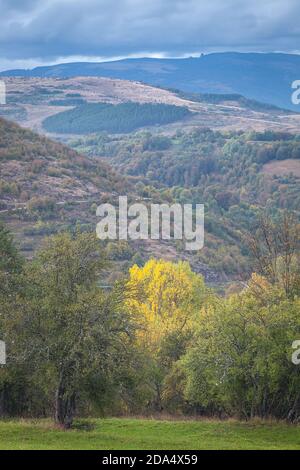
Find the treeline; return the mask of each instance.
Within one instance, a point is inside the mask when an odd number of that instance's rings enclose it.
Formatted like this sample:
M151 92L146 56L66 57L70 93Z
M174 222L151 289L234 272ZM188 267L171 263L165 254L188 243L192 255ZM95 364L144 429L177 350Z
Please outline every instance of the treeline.
M238 105L249 109L254 111L263 112L272 112L280 110L280 108L274 105L268 103L264 103L253 99L247 98L245 96L235 93L202 93L184 92L180 90L169 89L176 93L180 97L184 99L196 102L211 104L225 104L229 102L234 102ZM291 111L285 110L286 113Z
M117 138L104 134L98 134L70 142L72 146L91 156L98 156L109 157L111 162L124 172L130 175L143 177L154 184L158 182L169 187L178 186L189 188L204 185L207 192L208 186L223 185L224 189L231 185L233 189L239 190L250 182L249 192L254 193L261 177L260 171L265 163L274 160L300 159L300 143L299 136L281 132L267 131L263 133L252 132L248 133L232 132L222 133L203 128L194 130L188 133L178 131L174 136L170 137L145 133L140 133L130 136Z
M71 98L73 97L70 98L54 100L51 100L49 103L50 106L78 106L86 104L86 100L85 100L82 98Z
M105 135L90 136L71 143L74 147L91 156L97 156L113 157L110 161L122 171L132 176L141 176L154 183L158 182L164 185L189 187L198 185L202 177L219 171L219 157L226 140L223 136L208 129L197 129L190 133L184 133L178 132L173 138L161 135L155 135L145 132L119 139Z
M74 417L110 414L134 414L162 412L208 416L237 417L244 419L255 417L285 419L296 423L300 417L300 380L299 367L292 363L293 342L300 339L300 301L299 226L291 216L287 215L275 222L267 219L259 221L248 240L256 270L246 286L225 298L219 296L205 285L203 278L193 272L186 262L173 263L161 260L151 260L141 267L134 265L126 277L109 291L103 291L99 285L99 275L106 266L105 251L93 234L77 231L75 235L59 234L48 239L33 261L25 261L19 255L7 230L2 225L0 231L0 336L7 344L7 365L0 368L0 411L2 416L53 416L60 425L71 427Z
M97 132L106 131L112 133L127 133L132 131L141 127L166 124L181 120L187 117L192 113L186 108L173 105L159 104L141 104L129 102L115 105L104 103L92 103L84 104L73 109L51 116L44 120L43 125L48 132L76 134L87 134Z
M226 275L245 273L249 267L248 250L244 244L240 232L250 230L254 221L264 209L273 217L283 209L298 211L300 203L300 181L296 175L290 174L274 176L263 172L263 164L270 159L295 157L299 144L299 136L278 132L267 131L263 133L221 132L198 128L188 132L177 131L173 136L154 135L149 132L140 132L126 136L114 136L103 133L81 138L70 143L73 147L90 156L97 156L109 161L119 172L129 176L132 181L136 183L136 190L140 196L163 201L185 203L204 203L206 210L206 247L197 255L201 262ZM288 149L294 149L291 156Z
M300 159L300 141L287 142L283 141L281 142L275 143L271 145L258 148L256 154L256 159L258 163L266 163L275 160Z

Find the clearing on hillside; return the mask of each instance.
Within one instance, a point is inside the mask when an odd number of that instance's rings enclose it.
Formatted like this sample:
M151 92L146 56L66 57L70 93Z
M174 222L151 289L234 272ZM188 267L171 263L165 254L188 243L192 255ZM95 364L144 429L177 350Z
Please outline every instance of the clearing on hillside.
M263 173L270 175L282 176L291 174L292 172L296 177L300 177L300 160L292 159L286 159L288 160L273 161L269 162L264 165L262 169Z

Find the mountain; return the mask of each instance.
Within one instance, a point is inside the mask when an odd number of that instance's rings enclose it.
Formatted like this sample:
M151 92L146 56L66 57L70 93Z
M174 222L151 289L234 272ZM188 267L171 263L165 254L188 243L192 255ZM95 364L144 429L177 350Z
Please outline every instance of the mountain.
M159 88L134 81L97 77L46 78L34 77L5 77L7 96L6 105L0 105L0 115L36 132L49 135L53 138L64 141L73 135L104 131L112 133L125 133L143 128L155 132L173 133L180 129L190 130L196 127L208 127L215 129L255 130L259 131L266 130L298 132L300 123L300 113L284 110L272 105L261 103L238 94L206 94Z
M280 107L298 111L299 107L292 104L291 99L292 90L291 86L292 82L300 78L300 55L277 53L242 53L228 52L203 55L197 58L173 59L154 59L150 58L136 59L126 59L117 61L98 63L71 63L35 68L31 70L14 70L2 72L0 76L47 77L57 77L62 78L78 76L99 76L138 81L166 88L175 88L186 92L201 93L240 94L248 98L275 105Z

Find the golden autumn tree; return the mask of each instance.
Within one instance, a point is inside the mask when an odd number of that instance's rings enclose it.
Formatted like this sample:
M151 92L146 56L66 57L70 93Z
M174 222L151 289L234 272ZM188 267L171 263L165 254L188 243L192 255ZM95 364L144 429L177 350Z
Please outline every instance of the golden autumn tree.
M173 399L168 392L169 375L177 361L182 357L191 341L195 327L196 321L200 314L201 307L204 303L208 291L205 286L203 278L192 271L188 262L173 263L168 261L151 259L143 267L133 266L130 270L126 288L128 293L127 300L127 307L138 323L140 327L137 337L137 346L145 358L144 362L143 387L147 387L148 399L146 404L151 410L160 411L168 407Z
M202 277L192 272L189 263L185 262L172 263L168 261L151 259L142 268L135 265L131 268L129 273L130 277L127 286L128 290L133 294L127 302L128 307L135 315L138 319L141 325L141 336L148 345L158 345L165 334L177 331L181 331L192 327L195 317L199 313L206 294L206 288Z

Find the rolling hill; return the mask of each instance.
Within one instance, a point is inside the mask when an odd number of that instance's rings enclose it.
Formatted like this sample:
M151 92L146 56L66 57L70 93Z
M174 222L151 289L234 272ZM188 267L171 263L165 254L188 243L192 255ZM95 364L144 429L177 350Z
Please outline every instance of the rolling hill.
M133 81L98 77L46 78L6 77L7 104L0 106L0 116L14 121L34 131L65 140L66 134L87 134L102 130L114 133L128 132L143 127L155 132L160 131L168 134L173 133L178 129L191 130L196 127L209 127L213 129L240 130L266 130L298 132L300 122L300 113L284 110L272 105L265 104L238 94L215 94L184 92L174 89L163 89Z
M181 204L204 202L206 211L205 226L205 245L203 249L193 254L193 258L228 276L242 275L248 271L250 264L245 234L253 230L257 220L264 213L269 213L276 217L286 209L293 211L299 219L300 189L300 136L285 132L265 131L267 132L216 131L205 128L196 128L188 132L180 129L172 135L144 132L120 136L97 134L70 140L70 145L78 151L110 163L122 174L136 182L136 189L139 195L146 198L160 197L162 201L174 201Z
M128 190L128 183L123 179L115 174L106 164L79 154L68 147L50 140L3 119L0 119L0 193L2 206L27 202L35 198L51 198L55 202L70 202L75 199L85 198L89 196L99 197L109 191Z
M118 175L106 164L95 159L84 156L60 143L54 142L8 121L0 118L0 218L9 226L21 245L22 250L30 255L38 247L39 243L44 236L63 230L75 230L77 222L91 228L95 227L95 209L91 210L92 205L111 198L118 193L131 193L131 187L127 180Z
M100 159L83 155L68 147L0 118L0 218L9 228L15 237L23 253L28 257L39 247L44 237L62 231L74 231L78 227L86 231L95 231L97 222L96 209L100 203L109 202L117 205L119 195L127 195L129 203L138 200L147 200L137 195L134 180L121 175ZM216 282L220 275L190 254L178 251L174 242L162 242L154 240L146 240L132 243L108 243L108 256L111 262L108 273L104 273L104 284L110 283L110 276L115 277L127 271L130 264L153 257L175 260L181 259L189 261L197 272L202 273L208 281Z
M294 80L300 79L300 55L277 53L245 53L227 52L225 53L212 53L195 58L175 59L154 59L150 58L138 59L126 59L117 61L98 63L71 63L35 68L31 70L13 70L2 72L0 76L45 77L55 77L62 78L80 76L99 76L138 81L166 88L176 88L183 91L200 93L241 94L245 97L296 111L300 108L291 103L291 85Z

